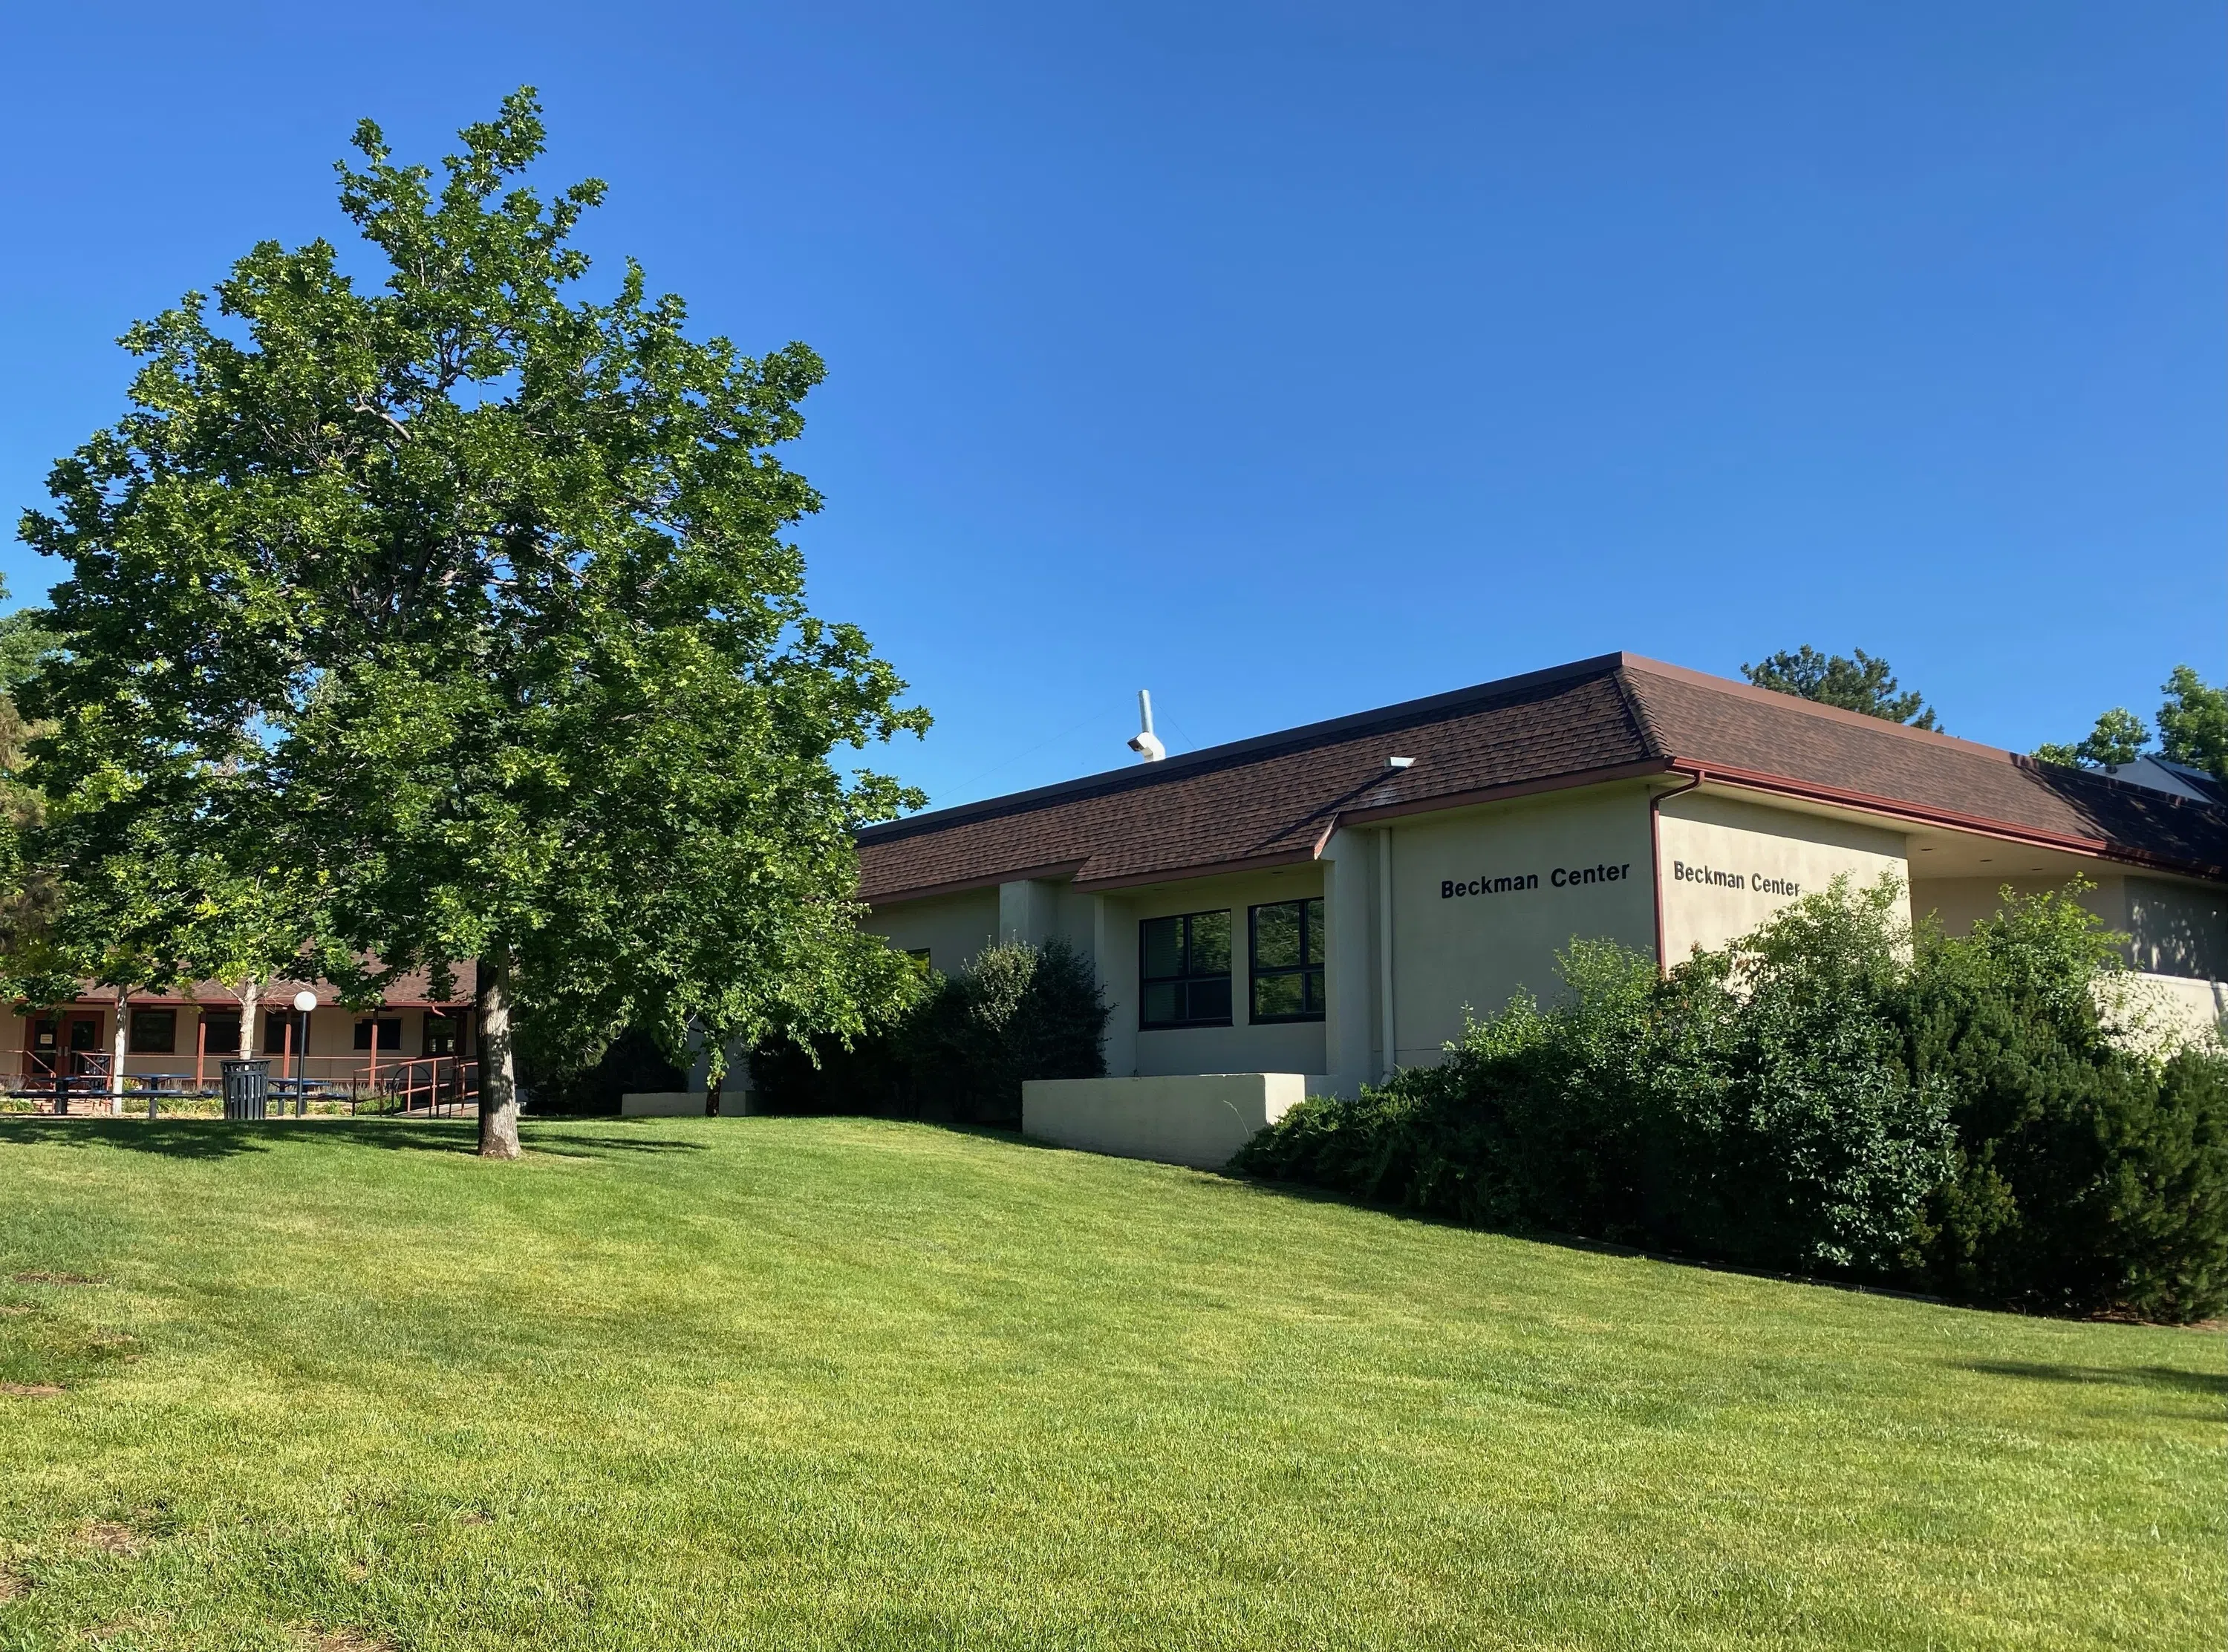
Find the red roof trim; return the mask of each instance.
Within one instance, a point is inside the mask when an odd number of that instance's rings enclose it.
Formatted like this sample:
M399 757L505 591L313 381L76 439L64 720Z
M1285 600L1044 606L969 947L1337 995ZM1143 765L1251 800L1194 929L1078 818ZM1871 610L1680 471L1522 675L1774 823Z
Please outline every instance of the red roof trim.
M2228 873L2228 868L2179 861L2111 845L2106 840L2053 833L1998 820L1799 781L1783 776L1674 757L1670 766L1706 781L1718 781L1739 788L1791 795L1862 812L2134 864L2139 864L2217 879Z
M865 901L870 909L951 895L996 890L1005 883L1067 877L1072 878L1087 862L1076 858L1040 866L943 882L878 895Z
M1559 775L1341 812L1336 821L1339 826L1356 826L1419 813L1440 812L1498 800L1665 774L1671 769L1673 760L1652 758Z
M1319 858L1322 847L1328 839L1327 832L1312 847L1277 852L1240 858L1092 880L1078 878L1076 889L1097 892L1271 869L1298 864L1312 864Z

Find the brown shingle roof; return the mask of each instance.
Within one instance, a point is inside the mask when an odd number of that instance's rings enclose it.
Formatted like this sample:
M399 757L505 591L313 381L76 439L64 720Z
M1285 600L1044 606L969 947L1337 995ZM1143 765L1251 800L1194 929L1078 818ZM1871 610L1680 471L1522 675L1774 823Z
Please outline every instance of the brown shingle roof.
M861 833L861 895L879 902L1035 876L1072 874L1078 884L1104 887L1312 857L1339 819L1368 819L1626 775L1700 768L1745 783L2220 877L2228 866L2228 812L2095 775L2046 765L1996 749L1894 724L1620 653L1073 781L912 817ZM1412 769L1387 771L1384 760L1397 754L1418 759Z
M477 996L477 963L465 960L452 966L454 992L445 999L432 997L430 968L421 967L406 973L387 987L381 1000L385 1008L471 1005ZM134 990L130 995L132 1004L156 1005L195 1002L204 1008L222 1011L237 1002L231 985L211 982L198 983L190 992ZM334 988L327 982L284 978L267 982L260 992L260 1005L275 1011L306 985L317 991L322 1005L336 1004ZM77 1002L112 1002L112 989L87 985Z

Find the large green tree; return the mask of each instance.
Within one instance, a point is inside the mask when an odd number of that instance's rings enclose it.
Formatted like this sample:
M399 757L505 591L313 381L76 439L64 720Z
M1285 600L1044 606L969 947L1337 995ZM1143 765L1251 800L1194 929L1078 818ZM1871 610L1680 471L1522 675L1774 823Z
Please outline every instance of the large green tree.
M54 468L56 512L26 515L22 536L73 568L53 597L65 651L31 690L58 731L36 747L35 768L85 834L130 843L135 814L212 821L251 794L266 864L315 869L300 915L331 967L360 953L384 968L343 985L362 994L405 968L477 960L482 1013L482 1152L515 1155L515 1036L555 1052L591 1052L624 1024L644 1025L673 1052L778 1032L851 1031L908 986L907 961L857 930L853 830L916 800L888 777L836 767L835 754L927 724L860 631L809 612L801 552L783 535L819 498L773 451L803 428L799 404L823 369L801 343L751 358L723 338L691 339L678 298L651 296L632 262L606 298L574 297L589 262L569 239L604 187L591 180L545 200L522 181L545 138L530 88L462 137L441 170L397 163L369 121L341 171L340 203L366 245L349 267L331 244L257 245L218 285L126 335L142 363L127 415ZM254 868L237 832L212 831L214 877L235 893Z
M1795 652L1780 651L1755 664L1743 664L1743 673L1753 686L1925 730L1939 730L1937 717L1918 692L1900 692L1889 663L1857 648L1853 658L1825 654L1806 644Z

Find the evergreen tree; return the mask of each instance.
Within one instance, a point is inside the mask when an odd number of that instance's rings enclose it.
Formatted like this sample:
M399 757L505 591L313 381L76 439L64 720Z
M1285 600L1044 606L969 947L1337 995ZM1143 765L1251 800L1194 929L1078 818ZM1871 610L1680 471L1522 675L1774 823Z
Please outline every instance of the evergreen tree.
M1917 692L1902 692L1887 661L1857 648L1853 658L1823 654L1806 644L1795 652L1779 651L1757 665L1743 664L1743 673L1753 686L1922 729L1939 731L1937 715Z

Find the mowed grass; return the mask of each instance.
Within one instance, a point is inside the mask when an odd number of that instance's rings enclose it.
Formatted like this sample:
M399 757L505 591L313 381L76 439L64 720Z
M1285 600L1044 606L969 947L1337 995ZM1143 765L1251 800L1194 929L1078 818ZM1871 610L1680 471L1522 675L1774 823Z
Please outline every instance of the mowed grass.
M2224 1340L2212 1332L2026 1320L1471 1233L1214 1177L931 1127L847 1119L533 1123L522 1163L481 1164L459 1126L0 1123L0 1648L284 1648L2218 1647L2228 1594Z

